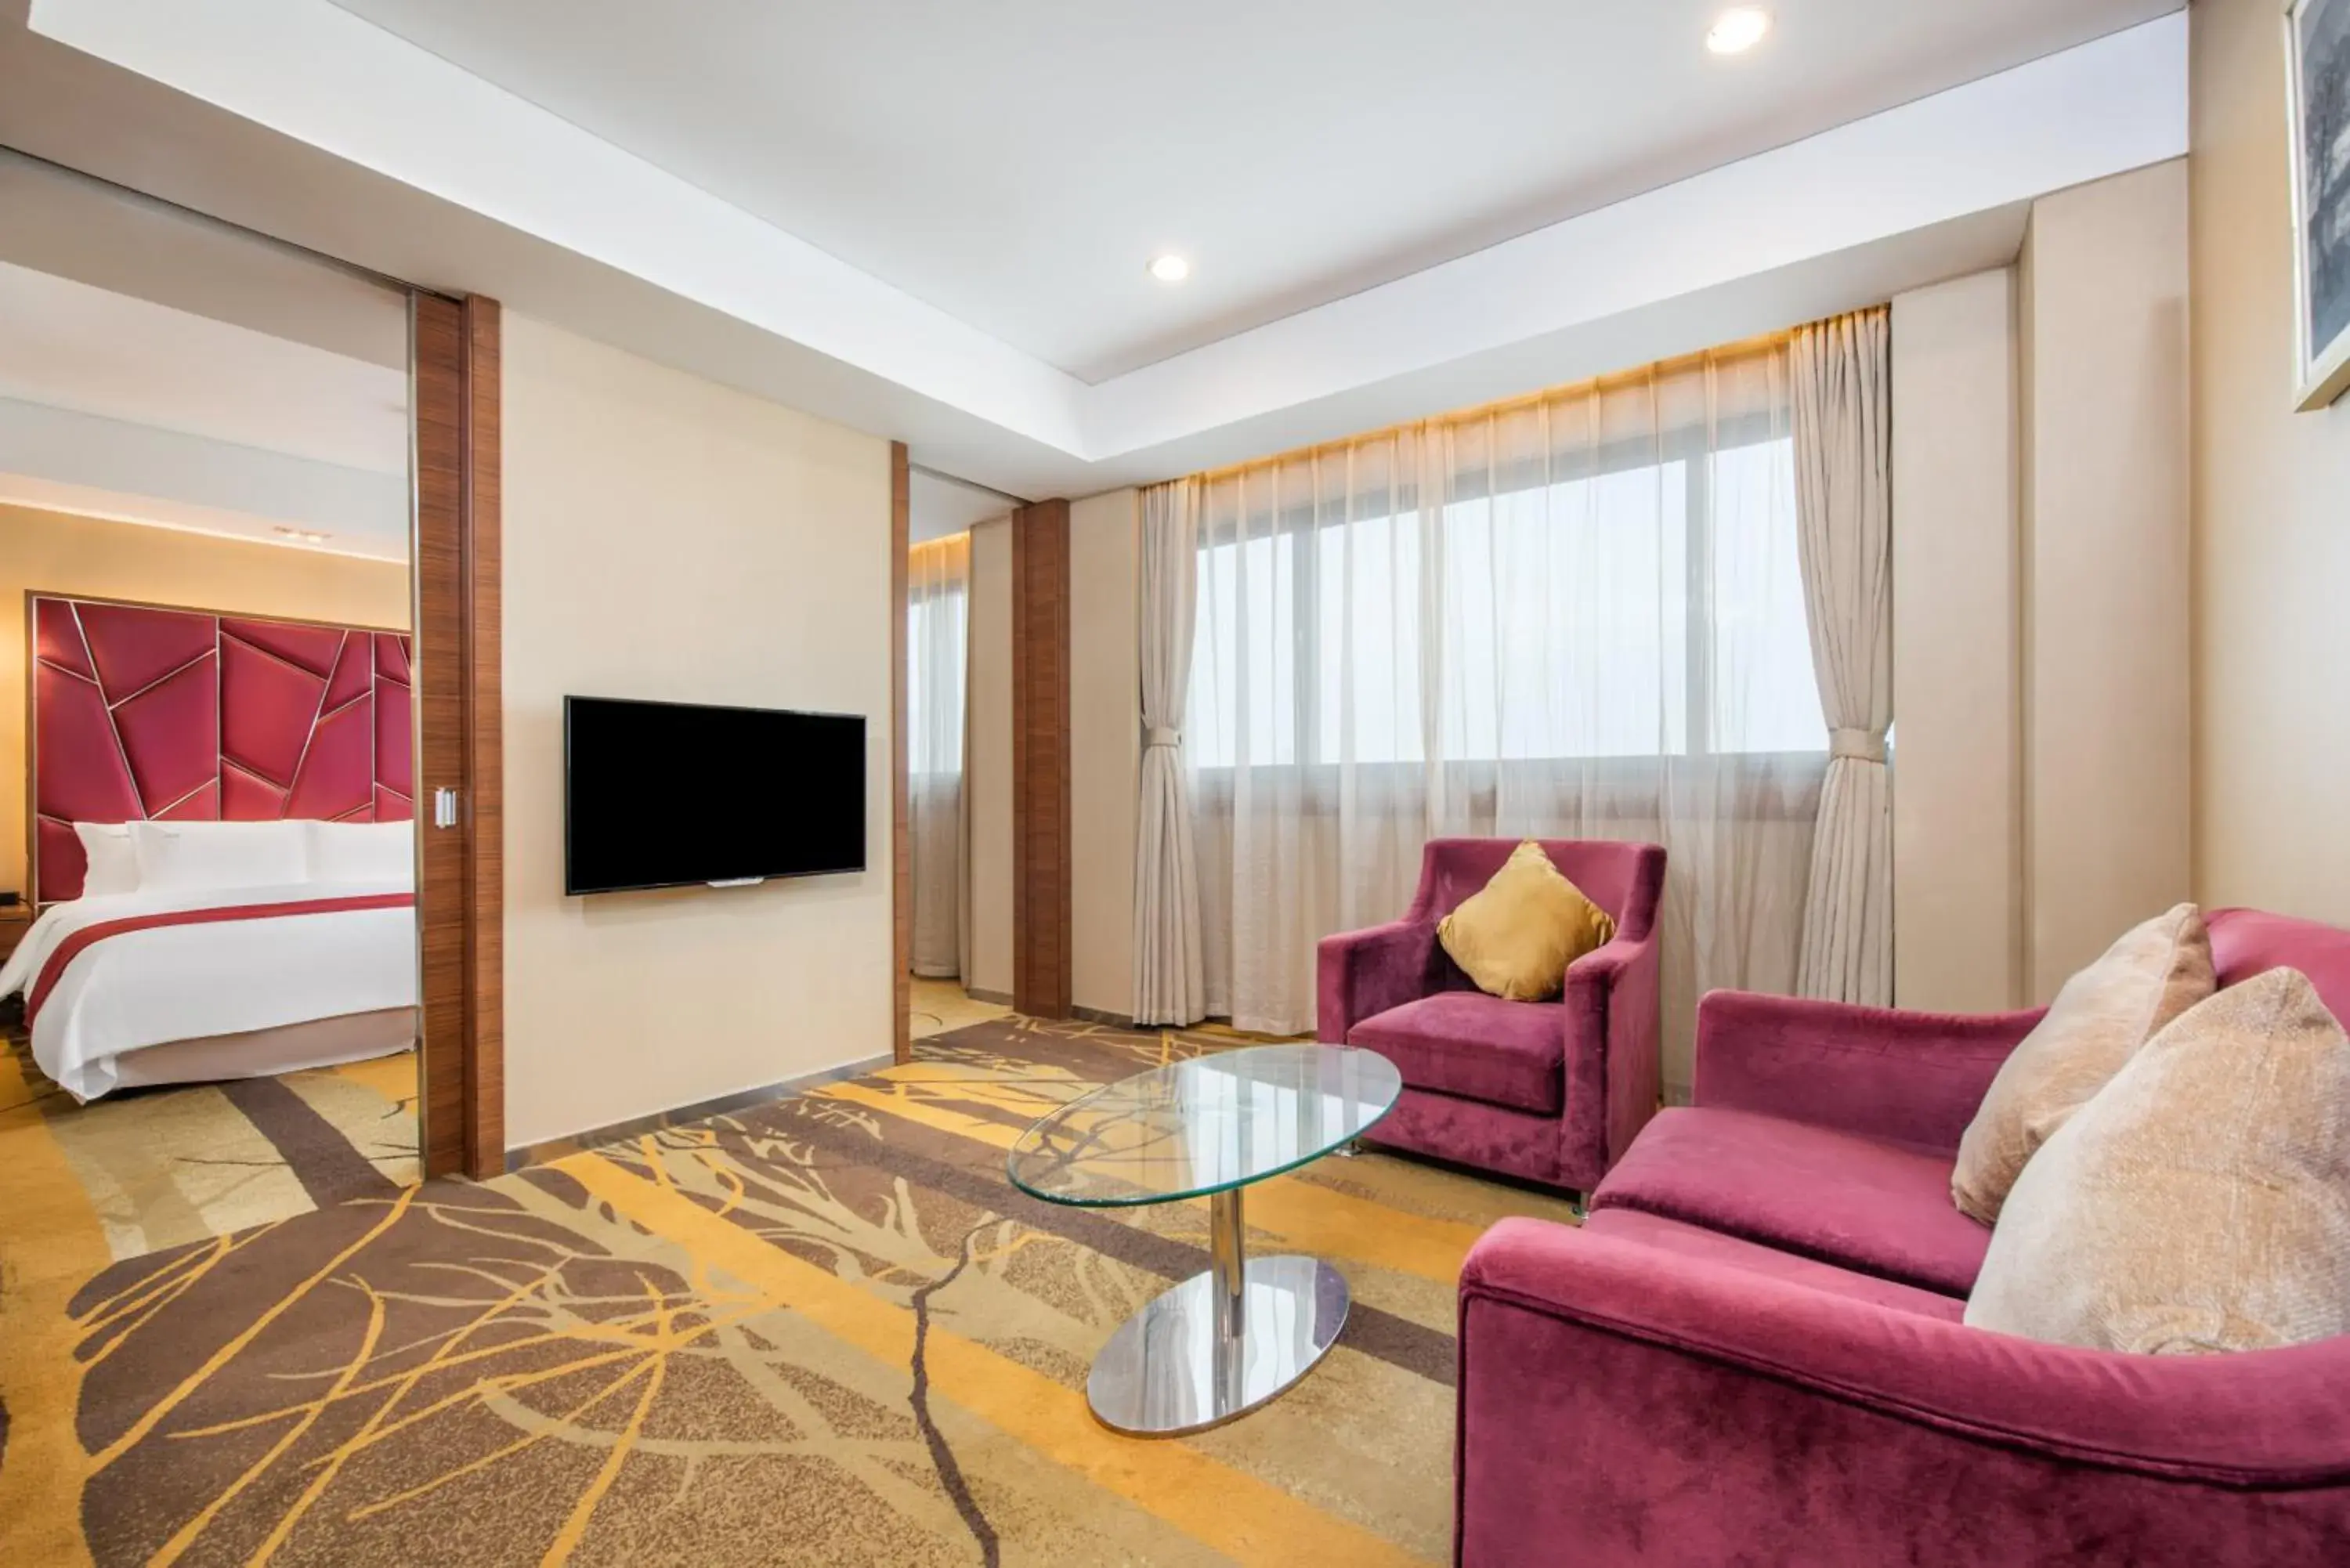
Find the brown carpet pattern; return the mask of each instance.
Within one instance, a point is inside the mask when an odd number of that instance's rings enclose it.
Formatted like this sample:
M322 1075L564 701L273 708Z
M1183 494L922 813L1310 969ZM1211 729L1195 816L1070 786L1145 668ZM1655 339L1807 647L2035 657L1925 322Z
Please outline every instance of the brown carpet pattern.
M1252 1244L1330 1257L1347 1272L1357 1302L1337 1351L1291 1395L1231 1426L1173 1443L1121 1438L1091 1421L1081 1393L1090 1355L1118 1323L1166 1285L1206 1267L1204 1204L1086 1212L1027 1199L1003 1178L1004 1151L1035 1116L1091 1085L1231 1041L1007 1020L938 1036L912 1064L478 1185L447 1181L345 1198L270 1225L114 1262L64 1160L26 1138L5 1142L25 1200L0 1208L0 1552L6 1563L378 1564L1396 1563L1442 1560L1450 1545L1453 1278L1469 1241L1503 1212L1565 1213L1565 1204L1380 1155L1325 1161L1249 1190Z
M412 1052L272 1077L121 1091L83 1106L40 1074L14 1001L0 1004L0 1116L16 1112L20 1137L37 1121L44 1142L55 1142L85 1192L114 1258L124 1259L238 1231L352 1198L386 1198L417 1179L416 1058Z

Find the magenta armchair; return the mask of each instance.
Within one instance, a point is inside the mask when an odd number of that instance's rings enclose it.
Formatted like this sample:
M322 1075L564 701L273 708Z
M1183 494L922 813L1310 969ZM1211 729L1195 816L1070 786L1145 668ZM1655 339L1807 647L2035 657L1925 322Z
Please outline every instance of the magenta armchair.
M1599 1189L1582 1229L1513 1219L1493 1228L1470 1252L1461 1287L1457 1556L1461 1564L2022 1564L2097 1563L2227 1568L2350 1563L2350 1337L2241 1355L2137 1356L2052 1345L1967 1327L1960 1317L1989 1234L1950 1205L1947 1179L1959 1137L1998 1065L2038 1014L1960 1018L1719 993L1700 1006L1694 1106L1663 1113ZM2308 972L2336 1013L2350 1017L2350 931L2233 909L2210 918L2221 984L2285 963Z
M1318 950L1317 1034L1321 1041L1371 1048L1396 1063L1406 1086L1397 1106L1377 1129L1377 1142L1475 1168L1584 1192L1593 1189L1657 1109L1660 1085L1657 915L1665 878L1665 851L1656 846L1608 841L1541 840L1555 866L1618 923L1614 940L1568 967L1563 996L1546 1002L1513 1002L1480 992L1451 961L1435 937L1438 921L1492 878L1521 839L1437 839L1426 845L1419 886L1409 911L1393 924L1325 939Z

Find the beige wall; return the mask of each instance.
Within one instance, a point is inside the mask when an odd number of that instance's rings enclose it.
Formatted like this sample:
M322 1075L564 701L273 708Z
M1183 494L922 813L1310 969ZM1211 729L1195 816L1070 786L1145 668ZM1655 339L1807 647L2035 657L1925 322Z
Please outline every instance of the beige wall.
M1124 489L1075 503L1070 516L1073 998L1076 1007L1129 1021L1132 1015L1133 884L1140 741L1139 615L1139 491Z
M2293 411L2293 262L2282 29L2275 0L2199 0L2191 12L2193 366L2196 895L2208 905L2241 904L2350 924L2350 836L2341 808L2350 768L2350 710L2340 695L2350 663L2350 617L2342 603L2350 556L2350 402L2307 415Z
M971 775L967 780L972 893L969 989L1008 1001L1014 983L1013 920L1012 594L1011 525L1009 516L980 524L971 530L969 746Z
M2126 928L2194 891L2190 836L2187 166L2176 161L2053 195L2036 203L2018 265L1906 294L1894 302L1896 995L1903 1006L1970 1011L2043 1001Z
M891 651L889 476L887 443L510 315L504 346L506 1136L516 1145L560 1136L886 1054L892 1035L890 872L887 809ZM726 890L697 889L568 898L562 894L561 700L571 693L797 707L866 714L868 723L868 872ZM664 778L648 758L648 808L692 810L692 780Z
M2035 202L2022 285L2028 339L2022 506L2024 812L2027 992L2042 1000L2128 927L2190 894L2187 168L2183 159L2062 192Z
M1893 302L1894 678L1898 745L1894 797L1895 1000L1904 1007L1961 1012L2011 1008L2022 1001L2021 704L2017 548L2019 492L2015 271L2004 267L1897 296Z
M411 619L408 566L0 505L0 820L14 825L0 839L0 888L23 890L29 805L26 796L26 636L24 596L31 590L406 629Z

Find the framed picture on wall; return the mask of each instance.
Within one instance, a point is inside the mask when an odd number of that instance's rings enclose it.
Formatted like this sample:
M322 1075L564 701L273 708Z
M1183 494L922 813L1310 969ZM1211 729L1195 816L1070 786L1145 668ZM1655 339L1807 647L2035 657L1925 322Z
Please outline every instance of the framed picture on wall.
M2289 0L2286 8L2288 92L2293 145L2293 209L2295 268L2295 365L2297 407L2304 411L2328 406L2350 388L2350 0Z

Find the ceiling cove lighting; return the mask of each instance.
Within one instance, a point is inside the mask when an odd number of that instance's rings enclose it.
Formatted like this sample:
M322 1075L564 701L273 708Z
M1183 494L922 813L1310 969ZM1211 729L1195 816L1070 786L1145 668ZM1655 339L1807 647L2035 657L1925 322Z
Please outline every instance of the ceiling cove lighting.
M1717 55L1734 55L1743 53L1759 43L1771 28L1771 17L1768 12L1755 7L1740 7L1724 12L1716 21L1707 35L1707 48Z
M1156 280L1166 285L1177 285L1186 280L1191 273L1191 264L1180 254L1167 254L1155 257L1149 265L1149 273Z

